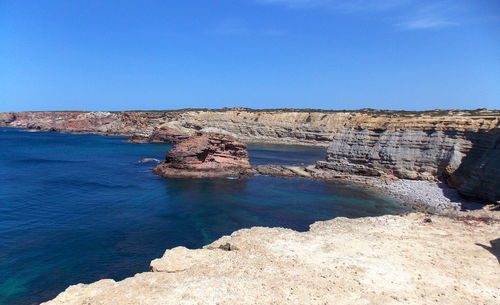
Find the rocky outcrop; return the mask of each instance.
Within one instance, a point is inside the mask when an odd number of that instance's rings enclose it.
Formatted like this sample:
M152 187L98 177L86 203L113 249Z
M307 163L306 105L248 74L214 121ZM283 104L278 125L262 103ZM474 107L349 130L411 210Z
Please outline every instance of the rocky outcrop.
M498 135L500 112L484 110L470 111L449 111L403 112L366 110L358 111L280 110L257 110L234 108L221 110L198 110L123 112L29 112L0 114L0 126L20 127L38 130L53 130L65 132L81 132L128 136L134 142L178 142L188 138L201 129L209 127L221 128L234 134L244 142L268 142L286 144L329 145L328 159L318 164L318 168L333 172L328 176L345 175L364 175L414 179L440 179L447 181L464 195L490 201L499 201L499 184Z
M381 124L375 120L368 120L356 128L345 128L336 132L333 140L328 149L326 162L319 162L317 167L346 174L374 176L389 176L406 179L422 179L426 180L437 179L447 180L464 195L494 202L500 200L498 172L500 168L500 161L498 157L498 117L486 118L474 120L443 120L439 122L432 118L424 118L401 120L390 120Z
M265 142L274 143L299 144L326 145L332 138L332 132L343 125L353 114L349 112L293 111L295 110L283 111L274 110L262 111L243 110L213 111L198 111L186 112L179 115L178 120L185 127L195 129L200 129L208 126L223 129L235 134L244 141L253 142Z
M221 130L203 130L203 131L176 145L167 152L166 161L153 169L154 173L166 178L175 178L190 177L194 178L209 177L218 177L237 176L245 172L250 166L248 158L248 153L246 149L246 144L240 142L233 136Z
M14 114L15 120L8 120L2 119L7 113L0 113L0 126L24 128L41 131L52 131L78 133L88 133L108 135L117 135L130 137L147 138L153 133L154 127L159 125L167 120L171 121L179 114L175 112L157 112L155 111L145 112L59 112L28 112L10 113L10 118Z
M196 133L196 131L192 129L186 128L182 126L177 122L173 121L156 126L150 134L132 136L129 140L129 142L138 143L177 143L187 139Z
M245 142L266 142L288 144L328 145L334 138L335 133L343 129L356 129L370 127L383 129L389 125L396 125L404 129L413 128L417 130L434 130L438 125L449 130L476 125L480 122L498 120L500 113L492 111L454 111L408 112L375 111L371 110L359 111L286 110L258 110L233 108L220 110L139 111L109 112L25 112L0 114L0 125L41 130L55 130L63 132L84 132L115 135L134 136L137 140L148 141L177 141L176 137L189 136L203 128L212 127L224 129L236 135ZM10 118L2 120L2 116ZM13 114L16 120L11 120Z
M264 175L278 177L291 177L314 178L326 179L334 177L320 177L318 172L314 166L303 167L303 166L286 165L268 164L258 165L252 167L247 173L254 175Z
M161 161L155 158L144 158L140 160L139 159L138 163L160 163Z
M463 195L468 197L477 198L493 202L500 202L500 129L496 128L482 135L471 135L472 148L466 153L462 153L456 151L452 151L451 166L447 173L447 181L450 186L454 187Z
M187 139L191 136L195 134L195 132L193 129L189 129L181 126L176 122L170 122L161 125L155 128L152 134L148 140L149 142L158 143L166 142L169 143L175 143L180 142Z
M314 304L465 304L497 304L500 293L500 279L498 275L498 254L500 221L483 216L457 214L456 218L411 214L406 216L387 216L352 219L340 218L313 224L308 232L301 233L288 229L259 227L237 231L230 236L225 236L202 249L190 250L180 246L166 251L162 258L154 260L151 264L152 272L144 272L121 281L103 280L88 285L80 284L70 287L45 305L130 304Z
M400 178L421 179L435 178L448 162L450 153L456 142L439 131L423 131L403 130L363 129L359 130L345 129L336 133L335 138L327 152L327 163L326 167L334 170L356 174L376 176L391 175Z
M5 113L0 113L0 126L7 126L9 125L16 120L16 114L11 112L3 112Z

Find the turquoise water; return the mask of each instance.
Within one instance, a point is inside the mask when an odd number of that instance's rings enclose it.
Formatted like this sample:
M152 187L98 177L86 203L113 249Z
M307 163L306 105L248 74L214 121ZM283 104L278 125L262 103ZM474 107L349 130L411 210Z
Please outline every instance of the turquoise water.
M181 245L191 248L197 248L237 229L255 226L281 226L303 231L313 222L340 216L354 217L399 213L404 210L390 199L353 186L301 179L284 179L261 176L238 180L222 179L191 180L187 179L165 180L152 175L150 169L154 164L141 164L136 161L146 157L162 158L171 145L155 144L128 144L123 138L52 133L30 133L15 129L0 129L0 304L37 304L52 298L71 284L92 282L104 278L120 279L147 270L151 260L161 256L165 249ZM324 157L325 149L309 147L253 144L249 147L252 164L270 163L307 164Z

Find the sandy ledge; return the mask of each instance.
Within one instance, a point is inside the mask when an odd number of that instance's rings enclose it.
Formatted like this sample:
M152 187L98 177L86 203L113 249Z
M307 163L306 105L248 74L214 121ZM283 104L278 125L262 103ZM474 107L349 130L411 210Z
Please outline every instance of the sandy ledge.
M181 247L166 251L163 258L152 261L152 272L141 273L119 282L104 280L88 285L81 284L70 287L46 305L68 304L294 304L500 304L500 288L499 264L500 256L500 211L476 211L469 213L460 212L453 218L434 215L416 214L360 218L356 219L338 218L313 224L308 232L300 233L289 229L257 227L238 231L198 250L191 250Z

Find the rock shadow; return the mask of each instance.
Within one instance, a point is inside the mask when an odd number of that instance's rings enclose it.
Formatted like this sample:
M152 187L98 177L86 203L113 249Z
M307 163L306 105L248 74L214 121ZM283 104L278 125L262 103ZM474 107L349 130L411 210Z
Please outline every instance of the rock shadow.
M500 128L495 128L486 132L466 132L462 134L456 131L447 131L446 134L449 138L459 138L463 137L472 143L472 147L462 158L460 164L451 175L447 175L445 169L447 162L441 164L439 171L443 179L450 187L455 189L460 195L458 199L454 192L440 186L443 190L443 194L451 200L464 201L468 203L475 201L482 201L484 203L500 201Z
M457 169L449 176L443 177L449 186L456 189L461 196L466 199L479 200L486 202L496 202L500 200L500 129L498 127L486 132L465 132L464 137L472 143L472 147L462 159ZM447 136L453 138L461 137L456 131L454 132L446 132ZM453 196L453 192L443 191L444 196Z
M483 208L485 204L486 203L476 200L469 200L469 199L462 196L461 196L457 190L452 188L445 183L442 182L437 184L437 185L442 192L443 196L447 198L452 202L459 203L461 207L462 210L478 210Z
M497 259L500 266L500 238L496 238L498 239L492 240L490 241L491 247L487 246L482 244L476 243L476 245L481 247L492 253Z

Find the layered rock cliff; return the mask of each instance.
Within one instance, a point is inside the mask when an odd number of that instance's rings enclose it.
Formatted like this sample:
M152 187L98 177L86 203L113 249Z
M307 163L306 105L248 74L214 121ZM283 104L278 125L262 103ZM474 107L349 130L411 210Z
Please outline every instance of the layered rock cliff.
M280 110L226 109L222 110L199 110L120 112L40 112L0 113L0 126L19 127L41 130L52 130L66 132L79 132L129 136L134 142L176 142L184 140L199 130L208 127L221 128L234 134L245 142L269 142L286 144L329 145L327 160L317 166L338 173L417 179L443 179L456 188L464 195L494 202L500 200L499 189L500 161L498 155L498 139L500 112L483 110L477 111L436 111L422 112L360 111Z
M63 112L55 111L53 112L30 112L8 113L0 113L0 126L23 128L42 131L53 131L77 133L91 133L109 135L117 135L131 137L149 137L154 131L155 127L166 121L172 121L178 114L174 112L159 111L131 112L71 112L73 111Z
M176 141L169 134L190 136L194 131L209 127L221 128L234 134L243 140L248 141L321 145L328 145L336 133L344 129L381 128L391 125L404 129L431 130L444 127L449 130L462 129L467 126L474 127L484 121L498 121L500 112L490 111L441 111L419 112L363 111L282 110L225 109L227 110L197 110L151 111L95 112L36 112L0 113L0 126L27 128L39 130L52 130L66 132L83 132L141 137L146 141ZM495 122L484 125L483 130L491 129Z
M469 118L436 118L424 116L404 119L398 118L381 122L381 118L368 119L355 128L344 128L336 132L328 149L326 162L320 162L318 166L339 172L371 176L389 176L408 179L444 179L464 195L494 202L500 200L500 173L499 144L499 117Z

